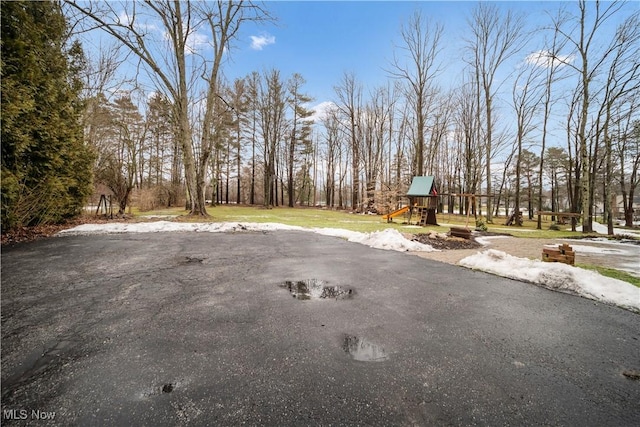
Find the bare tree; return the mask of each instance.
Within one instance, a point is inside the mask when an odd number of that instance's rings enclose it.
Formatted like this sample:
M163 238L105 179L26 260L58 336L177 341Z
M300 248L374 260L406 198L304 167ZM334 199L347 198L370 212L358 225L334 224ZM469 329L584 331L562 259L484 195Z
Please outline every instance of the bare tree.
M470 53L469 63L476 73L479 90L478 95L483 101L482 106L485 122L485 165L486 191L489 196L487 200L487 221L492 222L492 185L491 162L493 157L494 139L494 103L496 90L499 85L496 79L498 69L511 57L521 49L523 42L525 23L522 17L509 11L505 14L501 14L496 4L480 2L474 10L469 21L471 37L467 42L467 49Z
M564 48L565 43L558 41L558 32L554 30L549 46L542 50L529 55L528 60L532 61L535 65L542 67L545 71L544 82L544 93L542 101L543 107L542 130L540 156L540 161L538 173L538 180L542 184L545 164L546 146L548 134L549 119L551 115L551 111L554 101L552 88L555 82L561 79L559 72L563 65L557 58L561 57L561 52ZM542 211L543 195L543 186L540 184L537 197L538 203L537 207L538 211ZM542 229L542 217L538 215L537 229Z
M325 202L328 207L335 207L336 183L337 164L340 160L340 126L337 108L333 107L328 110L322 121L324 132L326 168L325 185Z
M605 144L605 174L603 182L603 199L609 235L614 235L612 206L614 202L612 198L611 182L613 178L613 158L612 129L616 121L624 120L625 110L629 109L630 115L634 116L638 108L636 98L637 94L640 89L640 42L640 14L636 13L624 21L617 29L615 39L615 50L609 68L605 85L602 104L597 119L598 134L602 134Z
M258 21L268 18L266 11L252 2L232 1L201 2L197 3L165 0L161 1L144 0L119 4L99 1L91 2L78 2L66 0L66 4L86 19L89 27L101 29L117 40L135 56L156 86L172 103L176 125L176 138L179 143L182 154L191 215L206 215L204 196L204 183L213 144L211 136L215 104L214 100L219 96L218 87L220 69L224 52L229 48L239 29L247 20ZM203 84L205 88L206 98L204 121L201 127L200 144L200 159L196 158L192 144L193 125L190 121L190 110L194 108L198 90ZM195 39L197 32L206 28L209 32L209 46L213 48L213 56L195 55L197 48Z
M513 107L516 115L516 133L515 146L516 158L515 170L516 174L515 179L515 203L514 210L517 218L520 212L521 190L521 169L523 157L523 149L529 135L535 128L536 124L534 120L537 115L540 102L544 94L537 82L541 69L534 64L529 63L525 63L514 81L512 92ZM529 204L531 207L531 185L529 185ZM529 218L532 218L531 208L529 208ZM515 221L517 225L522 225L519 221Z
M351 208L356 211L359 207L360 201L360 165L361 157L359 145L359 136L361 131L362 95L362 89L354 74L345 73L339 86L334 87L339 102L336 104L339 110L344 117L346 122L347 130L350 140L352 187L352 193Z
M458 151L460 155L460 172L458 176L458 186L461 193L476 194L479 188L483 165L485 145L481 143L482 138L477 136L483 132L479 117L481 117L478 111L480 107L474 93L473 83L467 82L461 86L453 102L453 118L455 137L459 144ZM470 207L467 198L460 198L460 213L466 213Z
M634 218L634 200L635 192L640 184L640 120L632 121L631 114L627 114L625 118L617 122L612 137L616 142L616 150L620 164L619 177L619 181L620 189L623 201L623 210L625 221L625 226L632 227Z
M415 144L417 175L423 176L425 163L424 159L426 124L433 97L437 90L435 80L442 70L439 55L442 49L441 42L443 27L439 24L425 23L420 12L416 12L402 28L401 33L403 44L400 49L407 54L408 59L394 57L389 74L394 78L404 81L406 98L412 108L416 124L416 137Z
M390 139L390 129L392 112L394 107L394 103L388 89L382 87L374 90L371 96L371 100L365 106L363 112L363 117L361 125L360 151L362 155L362 164L365 181L366 201L366 209L371 211L375 210L375 194L376 186L380 181L382 170L383 153L387 144Z
M602 41L598 40L599 29L622 9L624 2L611 2L602 7L599 1L593 3L593 10L589 9L591 3L584 0L579 0L577 16L555 19L554 24L556 30L574 50L578 62L573 64L573 58L559 59L576 71L579 76L578 93L580 101L577 136L579 144L580 172L579 182L582 212L583 232L592 232L592 190L591 186L593 161L589 151L589 140L587 130L587 126L590 119L590 106L593 99L593 82L605 63L616 51L617 40L598 53L597 46Z
M255 204L256 171L256 149L259 118L259 99L260 75L255 71L246 77L248 84L249 112L250 130L249 128L251 143L251 172L250 187L249 202L251 205Z

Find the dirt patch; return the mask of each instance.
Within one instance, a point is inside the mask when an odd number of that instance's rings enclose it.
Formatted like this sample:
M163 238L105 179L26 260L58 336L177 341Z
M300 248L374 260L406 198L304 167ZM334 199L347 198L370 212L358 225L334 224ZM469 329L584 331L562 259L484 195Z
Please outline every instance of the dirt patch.
M451 264L457 264L461 259L475 254L486 249L494 249L502 251L514 256L526 258L541 258L542 249L547 244L559 243L551 239L540 239L520 238L504 236L496 236L488 241L488 245L482 245L474 240L475 246L467 248L461 247L456 250L451 250L444 248L438 252L411 252L414 254L423 258L431 259ZM427 244L432 244L428 241Z
M113 219L107 219L103 216L85 215L77 218L66 220L59 224L53 224L23 227L19 227L1 235L1 244L2 246L25 242L28 242L50 237L63 230L69 229L84 224L98 224L118 222L147 222L151 220L140 220L128 215L121 216Z

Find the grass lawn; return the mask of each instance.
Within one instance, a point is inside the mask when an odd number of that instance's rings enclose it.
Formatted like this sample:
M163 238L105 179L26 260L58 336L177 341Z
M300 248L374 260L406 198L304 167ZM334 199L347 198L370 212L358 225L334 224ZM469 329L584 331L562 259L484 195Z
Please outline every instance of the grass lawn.
M136 216L152 216L179 215L177 219L181 221L207 222L254 222L259 223L272 222L311 228L338 228L363 232L371 232L391 228L404 232L416 233L420 232L425 233L431 231L448 232L450 226L464 226L468 223L466 216L451 214L437 214L437 220L440 226L417 227L401 224L407 220L406 215L394 218L394 222L390 223L383 221L381 216L356 214L345 211L300 207L293 208L279 207L269 209L253 206L219 205L214 207L206 207L211 218L193 218L185 216L188 212L180 208L173 208L142 212L133 207L132 213ZM506 218L494 218L494 224L487 224L489 231L511 234L517 237L544 238L559 238L581 236L581 232L561 231L549 230L550 220L543 221L541 230L536 230L537 222L525 220L522 227L513 226L509 227L505 226ZM468 221L469 227L475 228L475 218L470 217ZM413 223L418 219L414 214Z

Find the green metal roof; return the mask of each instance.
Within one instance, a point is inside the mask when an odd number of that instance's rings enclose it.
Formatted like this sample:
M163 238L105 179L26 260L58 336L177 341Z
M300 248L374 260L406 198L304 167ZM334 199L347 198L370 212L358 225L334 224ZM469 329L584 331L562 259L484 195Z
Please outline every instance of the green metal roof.
M414 176L412 182L412 183L407 193L407 196L415 196L422 197L434 195L432 190L435 190L434 185L434 176Z

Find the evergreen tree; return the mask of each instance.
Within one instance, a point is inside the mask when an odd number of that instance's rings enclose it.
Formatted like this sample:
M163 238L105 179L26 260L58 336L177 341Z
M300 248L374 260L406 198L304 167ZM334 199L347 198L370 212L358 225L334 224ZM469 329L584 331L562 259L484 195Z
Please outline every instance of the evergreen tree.
M79 97L82 86L77 74L83 65L84 57L79 43L67 46L67 23L57 2L1 1L1 42L2 60L1 77L2 199L2 232L14 227L56 222L79 213L91 189L91 153L84 144L81 117L83 106Z

